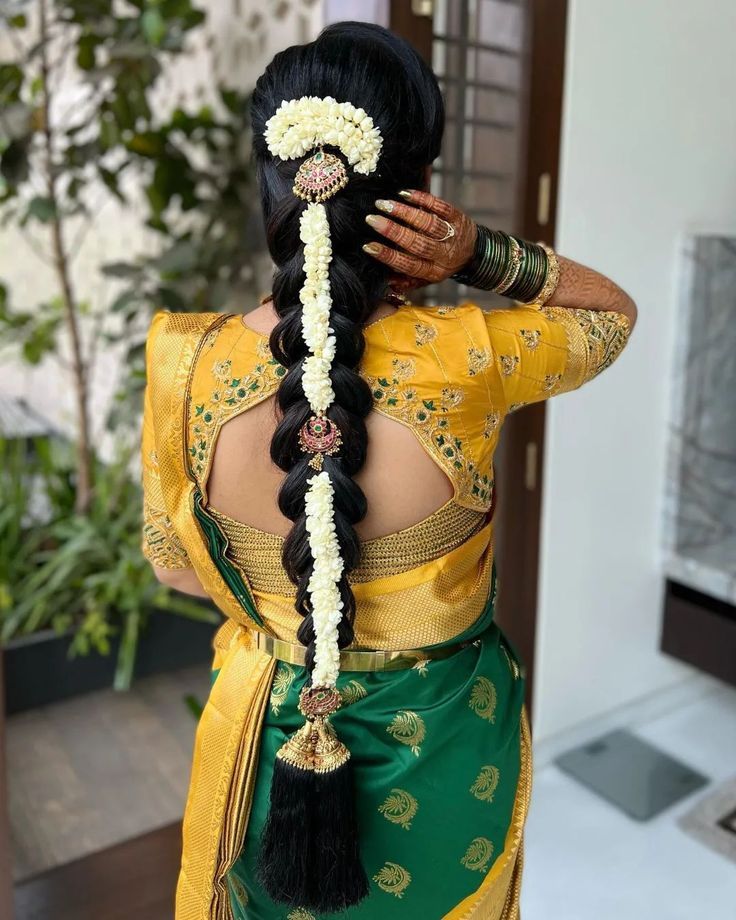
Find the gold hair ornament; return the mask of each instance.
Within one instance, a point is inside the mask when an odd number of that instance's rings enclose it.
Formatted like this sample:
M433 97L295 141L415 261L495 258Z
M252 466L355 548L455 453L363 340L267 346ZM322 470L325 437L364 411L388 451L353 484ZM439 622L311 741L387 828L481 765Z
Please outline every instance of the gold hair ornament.
M315 203L321 202L330 198L346 186L348 182L348 175L344 164L339 157L321 148L301 164L297 172L292 190L294 195L303 200Z

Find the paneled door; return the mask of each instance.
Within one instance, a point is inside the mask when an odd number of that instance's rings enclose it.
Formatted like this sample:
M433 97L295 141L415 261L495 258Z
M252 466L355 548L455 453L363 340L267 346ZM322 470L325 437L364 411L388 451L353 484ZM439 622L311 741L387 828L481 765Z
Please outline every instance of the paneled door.
M6 762L5 757L5 719L4 696L3 653L0 647L0 919L5 920L12 920L13 914L11 868L10 837L7 804Z
M442 153L432 177L432 191L456 203L482 224L553 244L560 133L567 0L391 0L390 27L414 43L437 72L447 105L447 128ZM545 408L541 405L527 407L509 417L502 437L496 468L498 503L496 542L500 575L499 622L519 650L526 665L531 699L535 643ZM499 305L499 299L446 282L425 292L428 302L456 302L468 296L489 310Z

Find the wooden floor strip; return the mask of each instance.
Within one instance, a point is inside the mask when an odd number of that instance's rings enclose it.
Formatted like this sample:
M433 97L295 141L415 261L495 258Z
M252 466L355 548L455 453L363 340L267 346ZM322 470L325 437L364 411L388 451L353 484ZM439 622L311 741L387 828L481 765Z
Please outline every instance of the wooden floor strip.
M181 824L177 823L56 868L15 887L16 920L172 920L174 911L174 893L181 849Z

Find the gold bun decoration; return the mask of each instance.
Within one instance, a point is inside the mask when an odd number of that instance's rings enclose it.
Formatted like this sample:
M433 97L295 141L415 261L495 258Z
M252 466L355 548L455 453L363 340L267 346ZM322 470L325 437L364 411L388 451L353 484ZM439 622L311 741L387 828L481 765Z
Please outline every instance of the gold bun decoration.
M337 156L320 148L300 165L296 175L293 187L293 194L303 200L313 203L318 203L329 199L348 184L348 175L343 161Z

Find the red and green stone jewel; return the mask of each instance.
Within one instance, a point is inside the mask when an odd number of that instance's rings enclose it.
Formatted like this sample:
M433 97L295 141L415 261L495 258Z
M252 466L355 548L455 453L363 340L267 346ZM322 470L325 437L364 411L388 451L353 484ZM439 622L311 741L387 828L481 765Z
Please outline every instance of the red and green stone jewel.
M336 425L324 415L312 415L299 431L299 444L302 452L314 454L308 464L315 470L321 470L324 455L333 455L338 452L342 444L342 440L340 432Z

